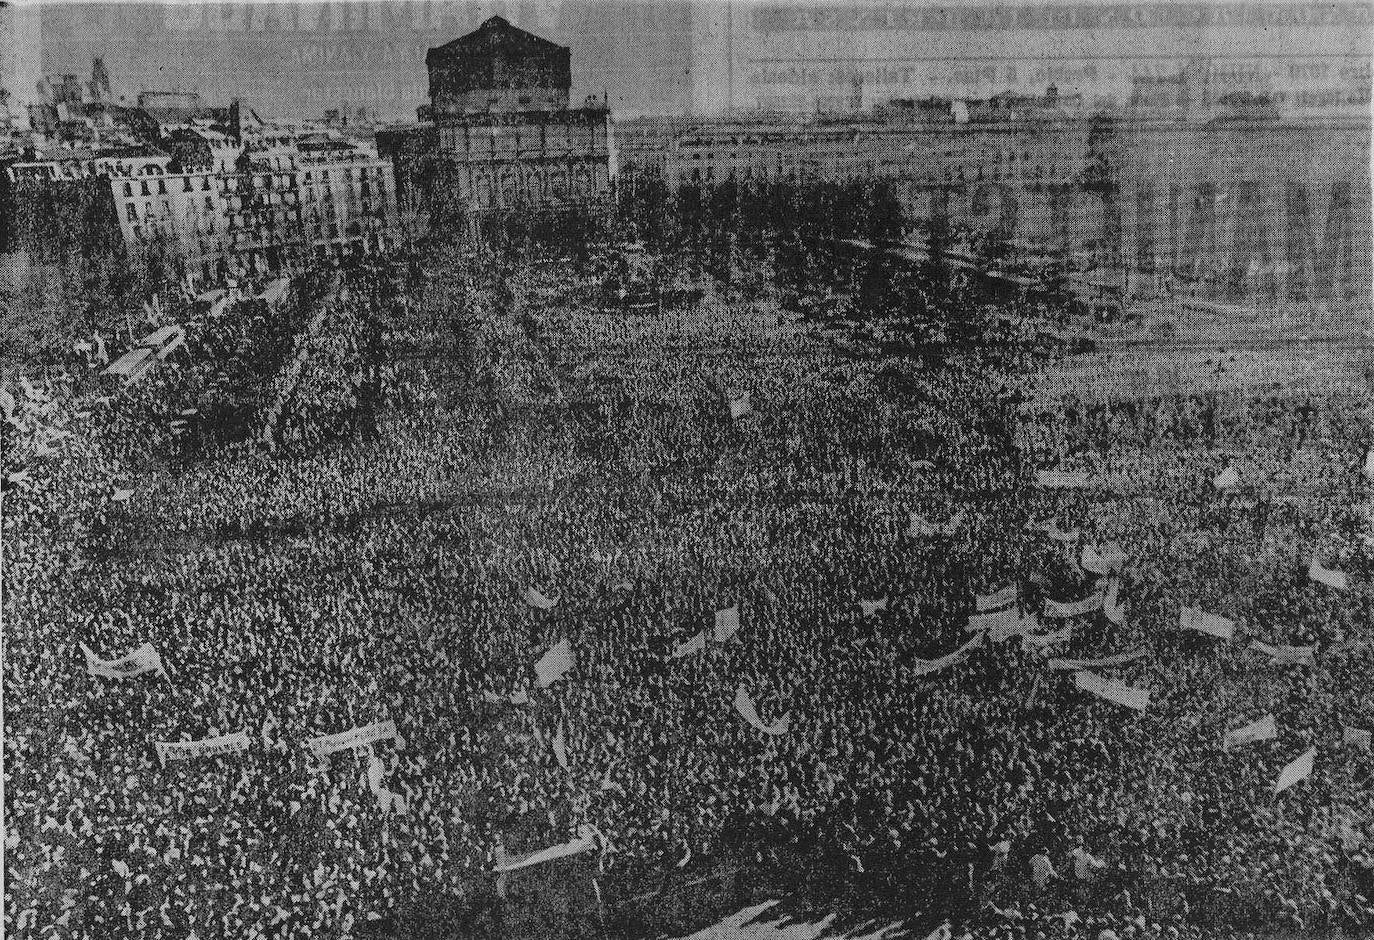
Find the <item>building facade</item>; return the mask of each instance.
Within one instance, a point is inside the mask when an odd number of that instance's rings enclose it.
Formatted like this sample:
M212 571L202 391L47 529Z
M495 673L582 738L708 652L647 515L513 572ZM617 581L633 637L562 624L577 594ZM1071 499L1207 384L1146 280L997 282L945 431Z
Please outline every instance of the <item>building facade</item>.
M379 147L395 161L402 190L422 193L431 203L450 199L471 212L532 209L536 211L602 204L609 198L616 170L615 149L610 112L604 104L589 99L582 108L570 108L570 50L516 28L500 17L492 17L471 33L427 52L430 102L418 110L421 126L378 133Z
M125 243L132 247L161 238L169 241L185 259L191 275L209 284L226 274L274 272L312 256L325 259L385 250L395 242L397 217L394 179L390 163L370 149L345 141L322 138L239 153L236 158L191 171L150 164L127 176L111 176L110 183Z

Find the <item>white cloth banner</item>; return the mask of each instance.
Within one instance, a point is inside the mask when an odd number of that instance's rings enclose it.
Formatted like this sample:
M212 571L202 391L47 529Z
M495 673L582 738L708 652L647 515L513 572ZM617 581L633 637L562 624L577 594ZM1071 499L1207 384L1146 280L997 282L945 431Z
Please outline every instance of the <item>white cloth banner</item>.
M1027 633L1022 636L1023 643L1038 647L1045 647L1056 643L1068 641L1072 636L1072 626L1066 626L1060 630L1045 634L1037 634Z
M1100 547L1088 545L1084 546L1081 553L1080 566L1086 572L1100 576L1103 576L1117 572L1124 566L1126 559L1126 554L1119 544L1111 542Z
M499 852L495 871L499 873L508 872L581 853L594 849L596 844L596 832L591 826L581 826L577 839L520 856L509 856Z
M531 607L542 610L549 610L554 608L558 602L558 598L550 598L544 595L532 586L527 586L523 594L524 601Z
M155 748L160 761L164 766L168 760L189 760L245 752L250 744L245 730L234 733L190 742L155 742Z
M1119 597L1120 581L1116 578L1112 578L1103 601L1103 615L1108 621L1116 626L1121 627L1125 625L1126 608L1124 604L1120 602Z
M1311 747L1285 766L1279 774L1274 787L1274 794L1278 794L1307 778L1313 773L1316 753L1315 747Z
M1148 654L1144 648L1127 652L1099 658L1079 659L1071 659L1055 658L1048 661L1049 668L1056 670L1089 670L1116 667L1143 658Z
M574 667L574 661L570 640L563 639L551 647L535 664L539 688L547 688L567 674Z
M1343 729L1343 744L1359 748L1368 751L1374 748L1374 732L1346 725Z
M397 730L394 721L386 720L332 734L318 736L307 741L305 746L319 758L344 749L358 748L397 736Z
M569 768L569 763L566 745L565 735L562 726L559 726L554 735L551 742L551 746L559 766L564 769Z
M1277 733L1275 718L1272 712L1246 725L1227 732L1223 740L1223 747L1227 749L1272 739L1276 737Z
M145 643L134 650L117 659L103 660L84 644L79 645L85 658L88 674L101 677L118 679L133 677L149 672L158 672L165 675L165 670L160 655L151 643Z
M493 704L503 704L520 705L527 704L529 700L528 693L523 689L515 692L507 696L484 690L482 696L485 702Z
M747 723L764 733L775 736L786 733L790 726L790 711L785 713L775 722L771 725L765 724L759 716L754 702L744 685L740 683L734 701L734 706Z
M1234 637L1235 625L1233 621L1223 616L1207 613L1198 608L1183 605L1180 610L1180 619L1179 624L1181 629L1196 631L1230 641Z
M708 633L704 631L678 644L670 654L670 658L676 659L681 658L704 651L707 647Z
M1079 601L1069 602L1060 602L1049 600L1045 601L1044 616L1051 619L1063 619L1084 616L1102 608L1104 597L1102 593L1095 593Z
M1018 584L1011 583L987 595L976 595L975 600L975 609L979 614L998 610L1012 604L1019 598Z
M886 597L878 600L860 600L859 603L863 616L868 617L874 616L879 610L888 610L888 601Z
M1087 488L1091 486L1089 475L1084 472L1074 472L1058 470L1037 470L1036 475L1036 484L1045 488Z
M751 394L747 392L739 397L729 399L729 407L731 418L737 420L753 412Z
M1144 710L1149 704L1151 694L1149 690L1131 687L1117 680L1101 676L1089 671L1080 671L1075 673L1075 682L1078 688L1120 705L1137 710Z
M732 606L727 608L716 611L713 638L718 643L724 643L740 629L738 606Z
M1315 665L1315 646L1271 645L1254 639L1250 645L1251 649L1269 657L1274 664L1281 665L1304 665L1311 666Z
M1229 466L1212 480L1214 488L1221 490L1231 488L1236 486L1241 482L1241 478L1237 470L1233 466Z
M1315 556L1310 561L1308 572L1308 577L1312 580L1338 590L1347 590L1349 586L1347 576L1344 572L1325 568Z
M913 658L912 663L913 671L918 675L925 675L940 671L958 663L972 651L982 644L987 634L979 631L974 637L952 652L942 657L932 660Z

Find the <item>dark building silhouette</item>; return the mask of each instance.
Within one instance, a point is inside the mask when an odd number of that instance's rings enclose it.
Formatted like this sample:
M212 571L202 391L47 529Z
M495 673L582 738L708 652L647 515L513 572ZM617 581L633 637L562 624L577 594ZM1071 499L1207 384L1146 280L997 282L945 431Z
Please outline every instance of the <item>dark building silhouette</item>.
M582 108L570 108L570 50L515 27L501 17L492 17L471 33L427 52L430 102L419 109L420 126L378 132L379 149L394 160L399 190L433 206L442 203L478 213L504 209L546 210L599 204L609 196L615 161L610 112L605 105L590 98Z

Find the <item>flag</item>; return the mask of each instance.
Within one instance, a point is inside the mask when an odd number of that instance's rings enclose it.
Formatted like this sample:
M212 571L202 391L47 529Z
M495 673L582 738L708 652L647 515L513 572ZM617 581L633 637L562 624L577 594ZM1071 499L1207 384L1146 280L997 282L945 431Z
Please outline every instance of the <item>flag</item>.
M864 617L871 617L879 611L888 609L888 601L886 597L878 600L860 600L859 603Z
M1374 448L1371 448L1367 451L1363 467L1363 474L1367 480L1374 481Z
M1316 751L1315 747L1311 747L1298 757L1287 764L1281 771L1275 783L1274 791L1276 795L1309 777L1313 773Z
M106 678L129 678L149 672L158 672L165 675L165 669L159 653L151 643L145 643L123 656L108 660L102 659L84 644L79 644L85 659L88 674Z
M759 716L754 702L744 684L739 684L734 701L734 706L747 723L766 734L773 735L780 735L786 733L790 725L790 711L785 713L775 722L771 725L766 725Z
M16 407L16 400L10 391L5 388L0 388L0 408L7 417L13 415Z
M750 393L747 392L742 395L729 400L729 409L732 420L736 420L752 413L753 409Z
M962 512L956 513L943 524L935 524L917 513L909 511L909 527L907 533L909 537L917 538L926 537L952 536L958 533L964 522L965 516Z
M1037 470L1036 475L1036 485L1046 488L1088 488L1091 484L1088 474L1083 472L1074 472L1058 470Z
M103 335L95 334L93 337L96 347L96 359L103 365L108 365L109 361L109 356Z
M1315 666L1315 646L1271 645L1254 639L1250 645L1250 649L1268 656L1275 665L1298 665Z
M528 693L522 689L513 693L508 696L484 690L482 693L483 700L492 704L501 704L522 705L529 702Z
M1223 490L1237 486L1242 481L1238 472L1233 466L1229 466L1217 476L1212 481L1214 487L1219 490Z
M1053 619L1060 619L1076 617L1085 615L1101 608L1103 604L1103 594L1095 593L1079 601L1069 602L1062 602L1047 600L1045 604L1044 616Z
M556 643L536 661L535 666L539 688L547 688L567 673L575 665L571 645L567 638Z
M204 757L212 757L242 752L247 750L249 744L246 730L234 733L191 742L154 742L159 759L164 767L168 760L189 760Z
M736 605L715 612L714 640L719 643L724 643L740 629L739 613Z
M1272 713L1264 716L1246 725L1227 732L1223 740L1223 747L1228 750L1233 747L1256 743L1275 738L1277 733L1275 719Z
M1343 729L1343 744L1359 748L1368 751L1374 748L1374 732L1346 725Z
M985 595L976 595L975 600L975 610L980 613L996 610L1007 606L1015 602L1019 595L1018 584L1012 583Z
M1084 670L1108 668L1125 664L1142 658L1147 655L1147 651L1143 649L1131 651L1099 658L1083 659L1068 659L1056 658L1048 660L1048 666L1053 670Z
M1180 629L1191 630L1227 640L1232 640L1234 636L1235 625L1233 621L1219 615L1207 613L1198 608L1187 606L1180 608Z
M1055 525L1051 524L1045 530L1048 536L1051 540L1063 542L1067 543L1076 541L1080 535L1079 530L1075 529L1066 531L1060 529Z
M1118 578L1112 578L1103 602L1103 614L1108 621L1119 627L1124 626L1125 614L1125 605L1119 602L1119 582Z
M927 675L942 670L959 662L982 643L987 634L981 631L960 647L945 656L930 660L913 658L912 663L913 669L917 675Z
M126 502L134 495L135 491L132 487L127 489L115 487L112 494L111 499L115 502Z
M561 768L567 769L569 765L564 732L562 726L559 726L554 735L551 744L556 760Z
M678 644L669 656L674 659L681 658L704 651L707 647L708 633L704 631Z
M1343 572L1324 568L1317 557L1313 556L1310 562L1308 570L1308 577L1312 580L1338 590L1347 590L1349 586L1347 575Z
M1117 680L1104 677L1088 671L1075 672L1075 683L1078 688L1120 705L1137 710L1144 710L1149 704L1151 691L1131 687Z
M528 605L534 608L544 610L549 610L555 607L558 602L557 598L548 598L532 586L527 586L523 594L523 598Z
M402 794L393 792L391 795L391 808L398 816L406 816L408 813L408 805L406 799Z

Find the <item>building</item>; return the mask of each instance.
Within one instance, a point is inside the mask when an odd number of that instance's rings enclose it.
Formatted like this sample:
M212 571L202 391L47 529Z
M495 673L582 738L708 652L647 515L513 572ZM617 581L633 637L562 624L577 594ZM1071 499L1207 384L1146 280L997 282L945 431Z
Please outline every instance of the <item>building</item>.
M570 108L570 50L515 27L501 17L492 17L471 33L427 52L430 101L417 112L422 124L378 133L379 148L395 161L402 190L414 190L430 202L452 201L471 212L523 209L548 210L605 203L617 170L610 109L591 98L581 108Z
M166 238L178 250L193 277L211 283L226 274L275 272L313 256L325 260L386 250L394 243L397 218L394 177L390 163L367 146L323 135L299 138L294 144L233 151L218 140L207 140L208 158L189 166L148 166L126 176L111 176L110 184L124 241L132 247Z

